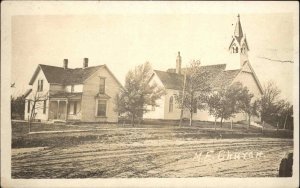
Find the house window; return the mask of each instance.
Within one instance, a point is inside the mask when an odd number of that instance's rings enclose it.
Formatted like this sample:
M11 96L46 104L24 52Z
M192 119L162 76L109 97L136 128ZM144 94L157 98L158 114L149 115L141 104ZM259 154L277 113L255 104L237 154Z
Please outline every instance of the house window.
M169 100L169 112L173 112L173 96L171 96Z
M101 77L100 78L99 92L100 94L104 94L105 92L105 78Z
M30 113L30 100L28 100L27 103L27 113Z
M98 100L97 109L97 116L106 116L106 112L107 102L106 100Z
M38 89L37 90L38 92L43 91L43 80L38 80Z
M238 53L238 47L234 48L236 49L235 52Z
M43 114L46 114L46 100L44 100L43 103Z
M70 101L68 104L68 114L72 115L76 115L77 113L77 103L78 105L77 101Z
M71 93L75 92L74 91L74 85L71 85Z

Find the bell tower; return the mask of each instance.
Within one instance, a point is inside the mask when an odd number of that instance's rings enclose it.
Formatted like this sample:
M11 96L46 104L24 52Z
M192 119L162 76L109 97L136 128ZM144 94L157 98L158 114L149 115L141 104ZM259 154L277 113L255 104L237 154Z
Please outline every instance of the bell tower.
M237 20L235 27L234 34L232 37L232 40L229 47L229 51L232 56L238 56L240 57L239 68L241 68L244 64L244 63L248 61L248 57L249 47L246 39L246 35L243 32L240 19L240 15L238 13ZM236 62L230 62L233 63L238 63Z

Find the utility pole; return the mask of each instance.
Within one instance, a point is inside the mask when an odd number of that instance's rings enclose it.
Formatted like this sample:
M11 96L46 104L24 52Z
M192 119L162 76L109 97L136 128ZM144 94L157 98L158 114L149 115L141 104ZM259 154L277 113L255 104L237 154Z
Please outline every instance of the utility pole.
M184 78L183 88L182 95L181 108L180 121L179 126L181 127L182 126L183 112L184 108L183 110L184 102L185 94L186 80L186 76L187 68L185 69Z

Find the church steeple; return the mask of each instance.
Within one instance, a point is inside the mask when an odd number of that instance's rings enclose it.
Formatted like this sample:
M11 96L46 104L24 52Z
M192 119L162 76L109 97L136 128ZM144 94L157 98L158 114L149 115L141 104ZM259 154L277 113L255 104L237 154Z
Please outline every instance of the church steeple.
M233 56L239 56L240 61L236 67L242 67L247 60L248 62L248 54L249 48L247 43L246 36L243 32L241 23L240 19L240 15L238 13L237 20L234 31L234 35L232 36L232 40L229 47L230 54ZM230 62L233 63L235 62Z
M238 41L239 43L243 37L243 33L241 24L240 20L240 16L238 13L238 17L237 15L238 19L235 27L234 35Z

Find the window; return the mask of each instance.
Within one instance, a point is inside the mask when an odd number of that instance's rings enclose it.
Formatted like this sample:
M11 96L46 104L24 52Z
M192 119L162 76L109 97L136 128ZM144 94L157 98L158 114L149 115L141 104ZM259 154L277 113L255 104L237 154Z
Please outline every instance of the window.
M101 77L100 78L99 92L100 94L104 94L105 92L105 78Z
M27 103L27 113L30 113L30 100L28 100Z
M106 116L106 107L107 101L105 100L98 100L97 112L97 116Z
M44 100L43 109L43 114L46 114L46 100Z
M173 112L173 96L171 96L169 100L169 112Z
M43 80L38 80L38 87L37 91L40 92L38 91L43 91Z
M238 47L235 48L235 53L238 53Z
M70 101L68 104L68 114L72 115L76 115L77 113L77 103L78 105L77 101Z

